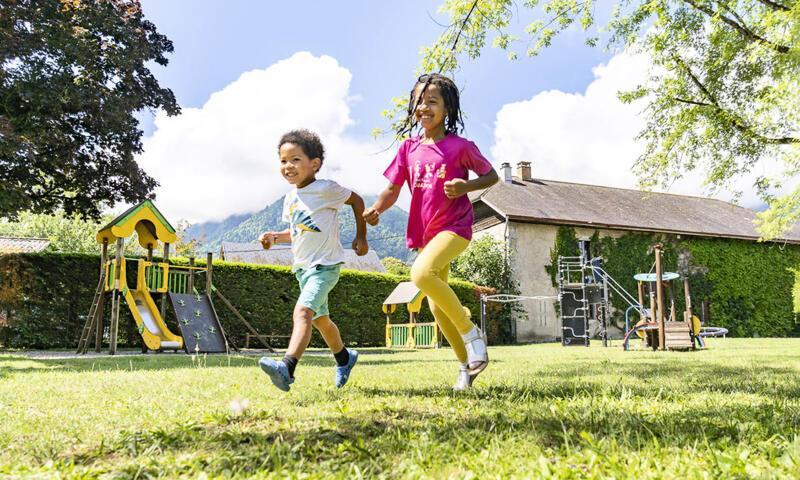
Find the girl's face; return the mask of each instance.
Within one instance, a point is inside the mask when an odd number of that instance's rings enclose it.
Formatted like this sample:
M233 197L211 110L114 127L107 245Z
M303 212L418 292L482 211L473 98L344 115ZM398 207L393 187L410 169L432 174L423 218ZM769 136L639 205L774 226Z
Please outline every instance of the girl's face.
M281 173L287 182L300 188L304 187L314 181L316 172L320 167L321 162L319 158L310 159L299 145L287 142L280 146L279 150L280 162L280 169Z
M415 89L414 101L418 101L415 113L416 121L428 132L432 132L444 127L446 116L445 102L437 85L433 84L429 84L421 98L419 96L425 84L419 84Z

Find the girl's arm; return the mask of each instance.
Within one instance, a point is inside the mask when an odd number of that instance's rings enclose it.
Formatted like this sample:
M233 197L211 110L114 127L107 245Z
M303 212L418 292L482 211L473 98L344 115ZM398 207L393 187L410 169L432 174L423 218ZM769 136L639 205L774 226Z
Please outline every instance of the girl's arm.
M259 240L262 245L263 249L269 249L273 244L282 243L291 243L291 238L289 228L279 232L271 231L265 232L260 235Z
M444 190L447 197L451 199L455 199L472 191L484 189L493 185L499 180L499 176L493 168L491 171L472 180L467 180L456 178L450 180L444 183Z
M379 221L379 215L393 206L396 202L400 194L403 185L397 185L390 183L384 191L380 194L378 198L372 206L364 211L363 216L364 220L371 225L377 225Z
M364 256L368 251L368 245L366 237L366 225L364 217L364 201L359 195L353 192L345 203L346 204L351 206L354 214L356 226L356 236L352 243L352 247L358 256Z

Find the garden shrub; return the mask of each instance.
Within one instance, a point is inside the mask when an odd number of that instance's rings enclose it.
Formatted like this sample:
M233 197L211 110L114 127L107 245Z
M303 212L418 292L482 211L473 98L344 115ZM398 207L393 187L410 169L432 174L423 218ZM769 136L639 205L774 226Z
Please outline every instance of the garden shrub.
M99 255L39 253L0 256L0 312L5 312L6 325L0 327L0 348L76 348L99 278ZM296 280L288 267L244 264L214 261L213 283L261 334L290 335L292 327L291 314L299 292ZM382 302L402 278L393 275L343 270L339 284L329 296L332 315L348 345L371 346L385 346L385 317L381 309ZM212 297L224 329L233 343L242 347L247 330L216 297ZM135 347L142 343L126 306L122 304L119 326L119 347ZM479 295L482 290L467 282L453 281L452 285L462 302L477 315L480 310ZM128 285L135 285L135 270L133 262L128 262ZM491 324L487 328L491 342L496 342L498 329ZM200 291L204 290L204 276L198 274L196 286ZM425 308L418 321L431 321L430 312ZM324 346L321 337L315 333L311 345ZM106 327L110 317L110 294L106 302ZM179 332L177 326L167 320L173 332ZM175 259L172 263L187 264L186 259ZM197 266L205 266L205 261L198 261Z

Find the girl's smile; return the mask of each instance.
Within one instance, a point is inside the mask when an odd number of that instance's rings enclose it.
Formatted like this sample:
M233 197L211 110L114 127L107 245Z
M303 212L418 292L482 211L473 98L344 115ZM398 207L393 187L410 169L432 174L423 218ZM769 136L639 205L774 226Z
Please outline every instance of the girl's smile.
M426 131L426 136L436 139L444 136L444 123L446 115L445 103L438 86L434 84L429 84L421 98L419 96L425 84L419 84L416 88L417 93L415 97L418 101L415 111L415 117L417 121Z

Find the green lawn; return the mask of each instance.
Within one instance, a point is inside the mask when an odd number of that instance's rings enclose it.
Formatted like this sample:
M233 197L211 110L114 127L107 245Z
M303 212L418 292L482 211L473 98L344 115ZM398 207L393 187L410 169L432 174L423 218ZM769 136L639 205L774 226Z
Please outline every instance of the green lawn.
M620 347L564 348L555 344L492 348L492 362L472 392L457 394L450 391L457 367L450 351L364 352L347 388L333 390L333 360L328 357L305 357L297 369L298 378L289 395L277 391L257 368L255 357L211 356L201 361L182 355L66 360L31 360L21 356L0 355L0 476L152 478L156 477L292 477L517 478L549 476L563 478L800 478L800 339L711 340L709 349L698 353L622 352Z

